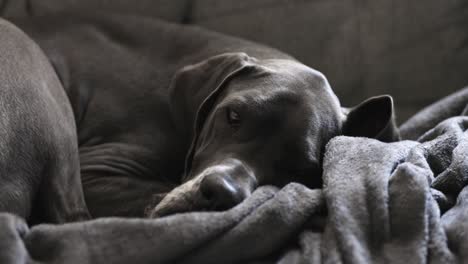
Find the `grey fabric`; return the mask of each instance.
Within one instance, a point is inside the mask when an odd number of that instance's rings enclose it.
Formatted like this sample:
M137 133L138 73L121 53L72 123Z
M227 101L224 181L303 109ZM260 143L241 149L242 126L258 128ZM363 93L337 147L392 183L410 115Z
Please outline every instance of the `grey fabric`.
M324 73L328 78L336 93L345 105L352 105L369 96L388 93L394 97L397 109L398 121L402 122L421 108L468 84L468 15L468 4L464 1L407 1L371 0L364 1L266 0L238 1L225 0L194 1L191 22L217 31L267 44L294 56L306 64Z
M415 140L419 138L422 134L442 121L450 117L460 115L468 115L467 111L468 109L466 103L468 100L468 87L452 94L433 104L426 107L401 125L400 130L402 138L406 139Z
M284 240L291 237L300 227L308 217L319 212L323 205L320 190L310 190L301 185L293 184L278 192L274 187L266 187L258 189L251 198L240 206L226 212L216 213L195 213L163 218L158 220L147 220L137 219L129 220L114 218L96 220L84 223L69 224L60 226L42 225L27 231L22 221L11 215L3 214L0 218L2 223L0 263L28 263L20 260L20 256L48 263L171 263L178 261L188 263L215 263L254 259L281 247ZM239 250L234 258L231 253L234 246ZM272 226L287 227L272 230ZM212 252L219 252L213 259Z
M0 0L0 16L5 17L10 17L33 16L55 13L62 11L73 11L78 12L101 11L103 10L112 12L136 14L146 16L158 17L169 21L178 22L182 22L185 18L186 14L190 9L190 0L112 0Z
M378 0L356 1L276 0L251 0L247 1L227 0L140 0L136 1L82 0L0 0L0 15L9 17L16 16L49 14L59 11L102 10L159 17L170 21L196 24L216 31L266 44L279 49L294 56L305 64L322 72L327 76L338 97L343 99L344 105L355 105L367 97L387 93L392 95L395 99L399 123L403 122L421 108L456 90L468 85L468 15L468 4L464 1L413 1L409 3L402 1Z
M252 196L233 209L223 212L186 213L153 220L110 218L63 225L41 225L28 229L22 220L10 214L0 214L0 263L110 263L336 263L466 263L468 259L467 211L468 203L467 172L468 138L468 117L450 117L422 135L419 140L388 143L366 138L336 137L328 144L324 161L324 189L311 190L301 184L291 183L280 190L267 186L257 189Z

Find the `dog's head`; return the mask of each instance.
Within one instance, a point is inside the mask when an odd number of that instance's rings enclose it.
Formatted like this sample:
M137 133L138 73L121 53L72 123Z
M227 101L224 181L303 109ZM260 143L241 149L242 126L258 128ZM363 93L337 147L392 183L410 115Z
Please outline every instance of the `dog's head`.
M208 59L200 63L183 68L175 75L172 85L173 112L178 124L184 124L191 143L186 159L183 184L168 194L151 213L152 217L187 211L213 209L227 209L239 203L251 193L257 186L266 184L280 186L292 181L303 183L311 187L321 187L321 161L326 143L333 137L342 134L377 138L384 141L392 141L398 137L393 119L393 105L391 97L385 96L372 98L354 108L346 109L341 106L323 74L293 60L256 60L243 53L226 53Z

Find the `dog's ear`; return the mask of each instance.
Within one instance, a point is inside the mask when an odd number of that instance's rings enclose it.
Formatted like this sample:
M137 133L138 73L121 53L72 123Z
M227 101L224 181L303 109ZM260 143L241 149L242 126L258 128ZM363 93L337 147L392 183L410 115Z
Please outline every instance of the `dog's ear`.
M235 75L241 71L253 65L255 59L244 53L223 53L225 54L216 55L196 64L185 66L175 74L170 87L170 101L172 114L179 131L185 134L185 138L190 138L192 139L190 148L186 158L185 172L189 171L194 153L197 140L206 118L213 106L219 94L227 82Z
M349 136L374 138L384 142L389 142L398 141L400 138L399 132L395 122L394 106L392 97L387 95L380 96L372 97L352 108L342 108L346 118L343 125L343 134Z

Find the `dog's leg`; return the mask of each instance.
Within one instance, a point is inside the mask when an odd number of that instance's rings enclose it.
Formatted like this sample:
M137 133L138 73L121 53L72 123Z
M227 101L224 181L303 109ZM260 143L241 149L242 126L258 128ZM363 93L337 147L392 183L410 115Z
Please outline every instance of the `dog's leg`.
M162 199L165 194L172 190L174 186L168 183L159 183L155 181L145 180L127 176L95 174L93 173L84 173L82 177L85 196L92 217L122 216L127 217L143 217L148 206L152 205Z
M166 159L160 157L155 149L159 149L156 147L149 149L139 144L122 142L105 142L97 144L82 144L79 149L80 153L80 165L83 188L87 204L92 217L122 216L123 217L140 217L144 216L145 209L161 199L177 185L170 177L163 177L168 175L170 170L163 169L168 165Z
M31 222L53 222L58 223L89 218L83 196L79 172L79 161L75 123L71 107L60 83L50 63L38 46L22 32L12 24L0 19L0 211L11 212L27 219Z
M83 194L80 173L79 159L76 132L73 116L70 111L58 112L53 120L50 120L51 129L49 130L50 142L50 156L42 176L41 182L38 193L37 207L34 212L36 216L41 217L45 212L45 218L59 223L72 221L85 220L90 218Z

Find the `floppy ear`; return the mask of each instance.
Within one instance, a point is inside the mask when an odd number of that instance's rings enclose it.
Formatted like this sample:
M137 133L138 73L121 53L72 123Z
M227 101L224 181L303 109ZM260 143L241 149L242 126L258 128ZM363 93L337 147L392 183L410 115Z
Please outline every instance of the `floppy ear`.
M215 103L217 97L225 85L233 76L249 66L252 66L255 59L250 57L244 53L226 53L211 57L199 63L184 67L176 73L172 81L170 89L170 101L172 114L178 129L184 133L185 138L191 138L191 145L187 154L185 164L185 170L186 174L190 170L191 164L199 134L207 116Z
M350 136L374 138L384 142L391 142L400 140L399 132L395 122L393 100L391 96L385 95L372 97L354 107L349 109L344 108L343 110L346 116L343 126L343 134Z

